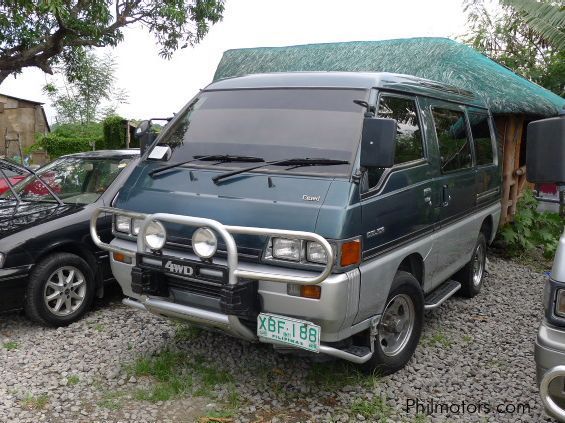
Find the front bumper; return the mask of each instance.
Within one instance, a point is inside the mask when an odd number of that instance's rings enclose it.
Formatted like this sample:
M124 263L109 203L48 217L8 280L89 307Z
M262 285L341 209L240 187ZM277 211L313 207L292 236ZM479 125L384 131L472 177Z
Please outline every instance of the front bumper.
M370 318L353 326L358 308L360 281L360 274L358 268L345 273L332 274L319 284L321 288L321 298L316 300L288 295L287 284L261 280L257 281L256 296L259 300L257 311L287 316L310 321L320 326L322 330L321 341L326 342L338 342L370 327ZM215 298L195 292L189 293L170 287L167 293L160 295L142 294L132 291L132 270L138 266L135 257L131 265L118 261L111 255L110 261L113 274L123 290L124 295L136 301L139 305L146 304L148 298L150 306L142 308L162 316L175 317L176 310L158 310L152 300L165 300L172 305L171 298L180 305L224 315L219 297ZM255 263L242 262L238 265L247 270L260 272L273 271L273 266ZM135 242L115 238L110 244L116 248L134 250ZM287 282L293 282L295 277L305 277L311 273L307 271L294 269L283 269L288 275ZM194 255L176 250L163 250L163 254L185 259L197 259ZM247 319L244 323L255 331L255 319ZM222 266L227 262L223 259L215 259L214 263ZM186 316L184 320L191 320L197 323L203 323L190 319Z
M214 220L179 215L159 214L145 216L113 209L100 209L98 213L103 212L118 213L144 219L136 242L116 238L109 245L101 242L96 234L95 223L97 213L93 215L91 227L92 238L100 248L130 257L132 264L117 261L111 254L112 271L127 298L126 304L163 316L191 321L251 341L263 341L256 337L256 316L261 311L311 321L321 327L321 352L360 363L368 360L373 353L354 354L334 348L326 343L341 341L360 331L376 327L378 316L373 316L355 325L352 325L358 310L360 275L358 268L339 274L331 274L334 251L325 239L314 233L260 228L226 226ZM226 269L228 287L220 286L220 295L210 295L195 290L191 284L202 282L190 277L180 277L161 270L166 257L190 260L198 267L202 262L195 264L200 259L188 251L164 248L159 255L148 254L143 238L144 230L153 219L191 226L210 227L222 237L227 249L227 258L213 258L213 265ZM265 236L285 236L319 242L326 250L327 256L333 258L319 272L284 268L259 263L239 262L237 249L232 234L247 234ZM317 300L287 295L287 283L303 285L319 284L322 288L321 298ZM254 298L258 304L251 304L250 298ZM238 302L239 297L248 299Z
M565 421L565 329L561 329L550 325L544 320L539 328L535 344L535 358L536 364L537 382L540 387L540 394L547 413L561 421Z
M30 265L1 269L0 270L0 311L7 311L16 310L22 308L26 288L28 280L29 272L32 266Z

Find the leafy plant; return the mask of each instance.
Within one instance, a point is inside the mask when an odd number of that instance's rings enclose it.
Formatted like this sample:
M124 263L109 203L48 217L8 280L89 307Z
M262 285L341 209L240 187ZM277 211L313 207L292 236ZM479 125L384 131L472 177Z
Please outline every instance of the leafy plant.
M105 148L112 149L118 149L126 147L126 130L127 130L124 118L116 115L112 115L105 118L102 123L103 127L104 140Z
M75 124L62 124L56 125L51 133L47 134L39 134L36 139L36 146L44 149L49 155L52 160L63 155L93 150L93 143L96 149L104 148L104 142L102 136L102 125L98 122L85 125Z
M117 87L115 75L116 65L114 57L110 53L100 57L92 52L85 52L77 56L73 64L54 68L58 74L64 75L66 78L54 78L44 86L43 91L49 98L57 113L57 121L64 123L75 123L88 124L110 115L114 114L118 105L126 102L127 98L125 91Z
M559 240L559 238L564 228L565 220L556 213L548 212L541 212L537 210L538 204L531 190L525 190L517 206L517 212L514 217L514 221L501 228L499 232L499 237L502 241L508 253L512 256L519 256L536 248L540 248L545 258L550 259L554 256Z
M53 74L53 65L62 64L72 73L85 49L96 47L117 46L124 38L124 28L133 26L146 28L154 37L161 57L170 58L174 51L197 44L207 33L211 25L221 20L224 9L224 0L187 0L165 1L148 0L144 1L116 0L42 0L2 0L0 6L0 84L8 75L21 72L24 67L37 67L49 74ZM140 51L140 57L147 53Z
M467 19L468 32L461 37L462 41L521 75L561 96L565 95L565 51L562 47L565 35L564 25L565 9L552 0L499 0L499 4L486 0L464 0L463 4Z
M9 341L2 344L3 348L9 351L15 350L18 348L19 344L15 341Z

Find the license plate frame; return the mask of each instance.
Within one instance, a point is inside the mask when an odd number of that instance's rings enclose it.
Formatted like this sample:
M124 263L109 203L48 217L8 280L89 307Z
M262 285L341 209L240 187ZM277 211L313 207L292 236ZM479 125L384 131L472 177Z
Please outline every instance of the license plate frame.
M321 328L320 326L308 321L269 313L259 313L257 320L257 336L261 339L289 345L312 352L319 353L320 346ZM301 336L305 334L305 339Z

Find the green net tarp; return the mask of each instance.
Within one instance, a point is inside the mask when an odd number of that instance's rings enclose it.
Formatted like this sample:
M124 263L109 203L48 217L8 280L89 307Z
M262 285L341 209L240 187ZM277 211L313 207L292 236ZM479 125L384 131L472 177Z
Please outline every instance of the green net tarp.
M305 71L347 71L388 72L412 75L454 85L471 91L484 98L493 113L527 114L541 116L555 116L565 103L565 99L529 81L464 44L446 38L413 38L379 41L370 41L304 45L284 47L269 47L229 50L225 52L215 73L214 80L259 73Z

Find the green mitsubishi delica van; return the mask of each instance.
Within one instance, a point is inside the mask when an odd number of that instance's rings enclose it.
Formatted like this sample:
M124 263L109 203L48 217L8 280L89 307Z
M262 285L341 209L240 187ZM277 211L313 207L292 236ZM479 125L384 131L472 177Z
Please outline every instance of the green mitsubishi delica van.
M411 358L421 335L424 310L433 309L457 292L469 298L478 294L484 278L487 245L493 240L500 218L501 172L491 114L483 101L472 93L456 87L405 75L350 72L300 72L259 74L220 80L206 87L183 108L146 149L141 160L109 208L98 208L91 221L103 212L113 214L113 239L109 245L100 240L94 223L90 229L98 246L111 252L112 271L126 295L125 304L166 317L182 319L250 341L268 343L281 350L305 351L342 358L387 375L401 368ZM145 123L138 130L147 137Z

